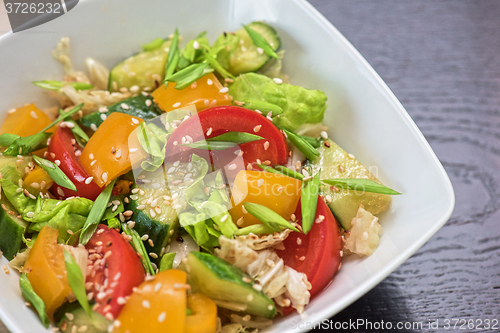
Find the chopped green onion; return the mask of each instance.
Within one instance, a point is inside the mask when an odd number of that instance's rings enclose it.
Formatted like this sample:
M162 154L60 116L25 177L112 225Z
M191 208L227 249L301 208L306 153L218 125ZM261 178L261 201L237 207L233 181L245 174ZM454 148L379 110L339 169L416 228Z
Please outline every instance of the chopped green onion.
M193 143L181 144L181 146L185 146L197 149L212 150L224 150L230 148L235 147L237 144L229 142L219 142L215 141L213 142L202 140Z
M64 82L52 80L45 80L43 81L33 81L32 83L37 86L44 89L51 90L58 90L67 85L71 86L77 90L89 90L94 88L94 86L90 84L82 82Z
M18 135L8 133L4 133L0 135L0 147L8 147L17 140L17 139L21 137Z
M41 158L33 154L33 158L40 167L47 172L50 177L56 184L71 190L76 191L77 189L75 185L64 173L54 162Z
M359 179L352 178L348 179L322 179L321 182L333 186L343 189L344 187L348 189L363 192L367 192L383 194L392 195L401 195L402 193L396 191L383 185L371 180L367 179Z
M235 233L236 236L253 234L257 235L262 234L271 234L275 232L275 230L268 226L264 224L254 224L256 225L252 225L242 228L238 229Z
M257 166L261 168L263 170L267 172L272 173L283 175L284 174L275 169L269 166L261 164L257 164Z
M235 77L225 69L224 68L209 52L210 51L206 51L205 54L205 58L210 65L220 74L225 78L228 78L235 79Z
M81 110L84 104L85 103L80 103L82 104L77 105L73 108L67 112L63 115L60 116L50 124L47 126L42 130L39 133L47 131L49 129L61 121L71 116Z
M281 165L275 165L274 168L278 171L287 176L301 180L303 180L304 176L300 173Z
M99 195L94 202L91 209L89 214L83 227L80 236L80 244L86 245L90 239L93 235L106 209L108 203L111 197L112 190L116 180L115 178Z
M254 134L243 132L236 132L232 131L210 138L208 138L207 141L216 142L229 142L237 144L243 144L264 139L263 137Z
M165 77L166 78L172 75L175 71L176 70L179 59L179 48L178 50L179 39L178 30L176 29L173 36L170 47L167 59Z
M51 135L51 133L40 132L26 137L20 137L15 140L2 154L8 156L27 155L35 151L43 148L47 146L46 145L47 140Z
M208 68L208 63L196 63L191 65L179 71L172 75L166 77L164 82L176 82L175 89L181 90L189 86L196 81L208 73L213 72L213 68Z
M86 312L89 316L92 311L88 301L86 291L85 284L85 280L79 265L76 262L73 256L66 250L64 250L64 258L67 276L68 283L75 296L82 307Z
M307 141L303 139L299 136L296 134L285 129L283 129L287 136L288 140L290 140L294 146L306 156L309 160L314 160L318 155L319 157L319 152Z
M274 58L279 59L281 59L279 57L269 43L261 34L256 31L245 25L243 25L244 28L247 32L255 45L256 46L262 49L268 55Z
M262 205L254 203L247 202L243 202L244 207L251 215L255 217L267 226L273 230L279 232L284 228L288 228L298 232L299 230L295 227L289 222L278 214L272 210Z
M127 235L132 237L131 244L137 253L139 253L141 258L141 263L142 263L146 273L152 275L156 274L149 259L149 256L145 248L144 244L136 230L128 228L127 223L122 223L122 227L123 231Z
M300 138L309 143L312 147L317 148L319 148L321 145L319 141L315 138L307 136L299 135Z
M303 232L306 234L311 230L316 214L318 197L319 193L320 175L321 169L313 178L307 181L304 181L301 191L301 198L302 224Z

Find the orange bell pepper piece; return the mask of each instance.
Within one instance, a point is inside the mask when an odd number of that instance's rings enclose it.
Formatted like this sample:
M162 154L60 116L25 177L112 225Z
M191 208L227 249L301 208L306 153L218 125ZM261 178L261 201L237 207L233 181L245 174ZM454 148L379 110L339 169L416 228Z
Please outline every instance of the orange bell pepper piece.
M271 209L287 220L290 219L296 208L300 195L302 182L294 178L279 174L260 171L242 170L237 175L233 184L231 202L232 207L229 211L234 222L237 221L237 226L242 227L261 223L259 220L247 212L242 209L243 202L249 202L259 204ZM239 220L242 216L244 220Z
M0 133L6 133L15 134L23 137L35 134L42 130L51 123L50 118L33 104L29 104L16 109L12 113L8 113L6 118L0 128ZM48 131L53 132L52 128Z
M166 88L164 84L160 85L152 94L155 101L162 110L167 112L190 105L195 105L198 112L209 107L225 105L231 105L231 97L225 92L220 90L224 88L212 72L195 81L190 87L179 90L175 89L176 82L169 82Z
M215 333L217 326L217 306L210 298L200 293L192 294L187 296L187 307L192 311L192 315L186 316L186 324L184 333Z
M64 300L70 294L71 289L68 283L63 251L63 247L57 244L58 231L46 225L40 232L29 254L25 264L25 270L36 294L41 297L45 304L48 316L52 316L55 310L62 305Z
M91 137L81 154L80 161L87 172L93 177L93 181L101 187L108 185L112 180L119 176L128 172L131 168L129 145L129 137L139 124L145 120L122 113L115 112L108 117Z
M113 333L137 332L160 333L166 332L173 333L183 333L185 328L186 306L186 279L187 277L185 272L175 269L171 269L156 274L153 280L143 282L131 295L122 309L113 328Z
M26 174L24 178L24 182L26 185L44 193L47 192L52 185L53 181L46 171L37 165L36 165L33 170Z

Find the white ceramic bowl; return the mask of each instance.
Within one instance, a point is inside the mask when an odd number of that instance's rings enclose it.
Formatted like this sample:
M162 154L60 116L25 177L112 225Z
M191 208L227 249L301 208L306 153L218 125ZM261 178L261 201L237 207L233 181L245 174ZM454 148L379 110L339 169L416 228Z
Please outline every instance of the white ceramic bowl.
M140 46L159 36L167 36L177 27L185 38L194 38L200 31L208 30L208 36L212 42L223 30L235 30L252 20L263 20L275 26L282 39L283 49L287 50L284 67L292 82L309 88L323 90L327 94L329 106L324 121L330 128L333 139L377 173L380 179L389 186L404 193L394 198L390 211L383 213L380 218L384 231L379 248L368 258L349 257L344 259L342 268L331 285L311 302L302 316L296 314L277 321L267 332L302 332L306 326L332 316L353 302L380 282L425 243L448 219L454 207L454 193L448 177L432 150L410 117L386 85L363 58L339 32L307 2L302 0L159 0L155 1L117 0L85 0L60 18L24 32L6 35L0 38L0 119L4 119L7 109L32 102L43 107L51 104L45 93L32 85L31 81L45 79L60 79L63 72L50 53L62 36L72 37L72 56L75 67L82 68L85 57L94 57L110 67L138 50ZM18 276L13 273L7 275L2 272L0 276L0 317L12 332L39 332L44 330L34 312L25 306L18 287ZM0 264L8 263L3 257Z

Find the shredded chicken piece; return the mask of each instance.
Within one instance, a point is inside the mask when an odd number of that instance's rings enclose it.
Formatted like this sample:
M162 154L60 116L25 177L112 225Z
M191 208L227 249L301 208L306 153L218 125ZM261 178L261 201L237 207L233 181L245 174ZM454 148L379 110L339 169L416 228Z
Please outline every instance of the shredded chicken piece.
M284 240L288 237L292 230L290 229L285 229L280 232L276 232L273 234L266 235L259 237L252 234L248 236L241 236L235 237L247 247L248 247L254 250L261 250L272 247L275 248L281 245Z
M310 292L311 286L305 274L297 272L284 264L283 260L278 256L272 247L263 250L257 251L251 248L255 245L255 234L254 237L229 239L223 236L219 238L221 249L216 249L214 254L241 269L255 279L262 288L262 290L267 296L276 300L278 305L282 307L289 306L296 308L299 313L303 311L304 307L310 301ZM278 245L273 242L272 246ZM286 238L284 234L282 239Z

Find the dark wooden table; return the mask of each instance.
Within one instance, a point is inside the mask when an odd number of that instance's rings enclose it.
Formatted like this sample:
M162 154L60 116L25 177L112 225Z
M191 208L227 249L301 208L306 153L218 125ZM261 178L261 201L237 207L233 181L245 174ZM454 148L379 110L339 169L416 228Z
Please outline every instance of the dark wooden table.
M500 38L500 1L438 0L417 1L387 0L309 0L312 4L346 36L382 77L409 112L429 142L449 174L456 192L456 209L448 223L425 245L397 270L366 295L333 318L332 322L368 321L373 324L390 322L395 329L397 321L410 326L414 323L415 328L394 330L400 332L494 332L500 329L475 329L482 320L483 328L486 320L500 320ZM385 332L385 329L373 330L361 326L348 332ZM455 319L474 320L471 329L460 320L454 329ZM440 324L438 329L429 328L429 322ZM0 323L0 333L8 332ZM451 328L445 328L449 320ZM424 325L419 330L418 323Z

